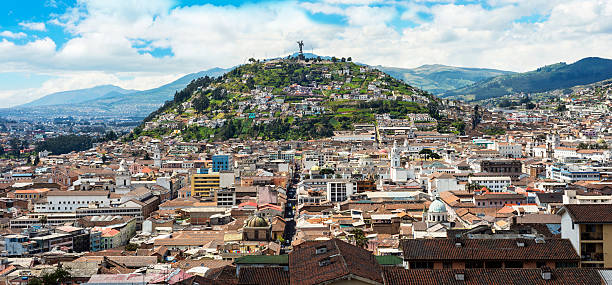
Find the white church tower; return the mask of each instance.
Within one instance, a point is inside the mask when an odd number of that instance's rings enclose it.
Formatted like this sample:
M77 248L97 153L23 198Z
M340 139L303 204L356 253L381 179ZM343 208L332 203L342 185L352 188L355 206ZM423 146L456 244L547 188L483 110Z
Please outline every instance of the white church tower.
M399 149L395 140L393 146L389 153L390 165L389 171L390 179L394 182L406 182L410 179L414 178L414 171L406 169L401 165L401 149Z
M154 167L161 168L161 152L158 145L156 143L153 148L153 153Z
M392 168L397 168L401 167L400 152L398 148L397 149L397 144L395 140L394 143L390 153L391 167Z
M120 166L115 177L115 192L118 193L126 193L130 191L131 191L131 174L129 170L126 166L126 164L125 160L120 161Z

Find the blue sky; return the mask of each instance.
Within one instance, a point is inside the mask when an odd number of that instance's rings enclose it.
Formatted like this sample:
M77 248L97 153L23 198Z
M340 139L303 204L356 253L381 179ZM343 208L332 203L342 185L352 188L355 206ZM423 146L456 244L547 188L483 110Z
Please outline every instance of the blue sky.
M363 63L410 68L435 63L459 66L494 68L517 71L525 71L556 62L572 62L587 56L612 57L612 2L596 0L418 0L410 1L388 0L310 0L306 1L240 0L23 0L2 2L0 24L0 108L27 102L53 92L111 84L130 89L145 89L157 87L188 73L216 67L227 67L243 63L250 57L262 58L281 56L295 52L295 40L305 40L306 50L323 55L349 56Z

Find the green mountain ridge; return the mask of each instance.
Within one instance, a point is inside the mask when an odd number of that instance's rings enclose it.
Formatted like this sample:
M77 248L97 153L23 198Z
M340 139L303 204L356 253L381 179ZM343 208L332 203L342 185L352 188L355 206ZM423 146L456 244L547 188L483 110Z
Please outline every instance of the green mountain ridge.
M432 93L436 95L442 94L448 91L468 86L492 77L509 74L513 74L514 72L483 68L470 68L449 66L437 64L431 64L429 65L423 65L413 69L404 68L377 66L375 67L398 79L403 80L408 83L421 89Z
M498 76L483 81L478 83L444 93L441 97L451 99L459 99L467 101L479 101L487 99L501 97L507 95L523 93L538 93L582 85L590 84L612 78L612 60L608 59L593 57L588 57L571 64L559 63L545 66L529 72Z

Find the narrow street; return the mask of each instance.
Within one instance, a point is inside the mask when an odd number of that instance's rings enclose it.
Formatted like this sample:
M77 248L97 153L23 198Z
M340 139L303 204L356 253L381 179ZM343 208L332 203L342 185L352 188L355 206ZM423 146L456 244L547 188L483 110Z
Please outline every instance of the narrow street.
M295 185L299 179L299 170L298 166L295 166L293 176L289 183L287 187L287 202L285 208L285 213L284 217L286 221L285 231L283 237L285 241L282 247L285 252L289 251L291 250L286 247L290 247L295 234L295 208L297 204L297 190Z

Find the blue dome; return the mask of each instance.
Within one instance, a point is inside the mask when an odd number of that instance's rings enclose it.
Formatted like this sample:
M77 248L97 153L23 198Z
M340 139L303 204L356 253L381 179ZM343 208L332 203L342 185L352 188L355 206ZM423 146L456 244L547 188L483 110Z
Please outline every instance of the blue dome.
M428 212L431 213L443 213L447 212L445 205L441 200L437 199L430 204Z

